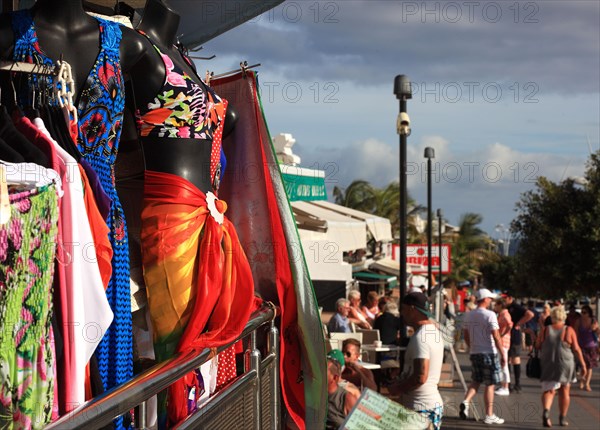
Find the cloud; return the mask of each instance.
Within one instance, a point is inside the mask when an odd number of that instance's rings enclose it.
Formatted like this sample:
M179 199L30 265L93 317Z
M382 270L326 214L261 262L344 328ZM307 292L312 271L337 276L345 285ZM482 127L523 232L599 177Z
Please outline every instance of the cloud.
M371 85L398 74L399 67L427 82L462 82L467 81L520 83L535 82L544 93L599 92L600 31L597 20L600 12L600 3L574 0L567 3L550 1L540 2L515 2L493 1L469 2L348 1L326 2L287 1L272 11L206 44L212 51L259 60L292 79L349 80L362 85Z
M428 146L435 148L435 157L432 164L432 198L434 209L441 207L450 223L457 223L462 214L468 212L480 213L484 219L482 226L491 235L497 222L507 224L514 218L514 208L522 193L534 189L537 178L542 175L553 181L558 182L571 176L582 176L585 170L585 157L531 153L519 151L501 143L491 143L471 152L455 152L451 141L441 136L425 136L418 143L407 148L408 172L408 190L410 195L423 205L427 203L427 165L423 155L424 148ZM342 147L306 148L296 145L293 150L302 156L302 165L306 167L322 167L325 171L329 197L334 186L345 188L354 180L363 179L380 188L399 178L399 147L372 138L354 142Z

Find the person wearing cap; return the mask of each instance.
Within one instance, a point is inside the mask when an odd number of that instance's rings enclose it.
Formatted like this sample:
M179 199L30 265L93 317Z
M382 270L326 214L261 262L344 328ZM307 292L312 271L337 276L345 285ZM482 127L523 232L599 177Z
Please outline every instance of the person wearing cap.
M459 412L462 419L467 419L469 412L471 400L476 394L481 384L485 384L484 399L486 416L484 420L484 424L500 424L505 423L503 419L495 415L493 408L495 386L502 381L502 368L506 362L504 356L498 353L502 348L502 342L499 331L499 326L496 314L488 309L496 295L487 289L481 288L475 292L477 308L465 314L463 326L465 340L470 352L470 358L472 366L472 380L464 399L460 406Z
M508 353L509 361L513 368L514 380L513 390L517 392L521 391L520 379L521 375L521 360L522 328L524 328L526 323L534 317L534 313L522 306L516 303L513 296L508 293L505 298L508 310L511 316L513 323L513 327L511 331L511 344Z
M341 375L345 362L343 355L338 349L330 351L327 356L327 378L328 400L328 409L326 429L338 429L343 423L349 413L356 403L358 399L356 395L340 386Z
M406 351L404 369L399 381L389 386L390 394L396 395L401 394L401 401L405 406L418 412L427 418L436 430L441 427L443 408L443 401L438 389L444 354L444 344L441 332L436 322L432 320L426 296L422 293L415 292L406 295L401 305L401 312L407 324L414 328L414 332L409 341Z

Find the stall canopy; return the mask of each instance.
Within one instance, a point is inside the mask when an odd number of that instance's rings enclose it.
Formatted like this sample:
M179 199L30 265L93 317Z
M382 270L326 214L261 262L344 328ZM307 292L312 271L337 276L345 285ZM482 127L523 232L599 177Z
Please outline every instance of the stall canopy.
M382 258L384 259L377 260L370 264L369 268L372 270L376 270L395 276L400 276L400 265L398 261L393 260L389 258ZM407 273L411 273L409 268L407 265Z
M179 29L180 41L188 48L196 47L229 30L256 17L280 4L284 0L224 0L220 1L208 0L169 0L169 4L181 15L181 21Z
M223 0L219 1L211 0L168 0L168 5L179 14L181 18L178 33L180 42L188 48L192 49L244 23L281 4L285 0ZM115 5L116 0L89 0L84 3L106 8L108 10L96 9L98 13L110 14ZM137 11L141 15L147 0L125 0L124 3ZM32 0L21 1L21 8L29 7L35 2Z
M392 238L391 224L389 219L381 217L329 202L324 200L314 201L313 204L326 209L334 211L349 217L364 221L367 225L369 231L375 240L375 241L380 242L392 241L393 237Z
M383 282L387 284L389 288L394 288L397 284L397 277L395 276L385 275L366 271L354 272L352 276L360 282L367 283L374 283Z
M360 221L320 207L313 204L313 202L296 201L291 203L298 227L300 230L300 235L303 240L325 240L332 244L334 244L342 251L352 251L366 248L366 225L364 221Z

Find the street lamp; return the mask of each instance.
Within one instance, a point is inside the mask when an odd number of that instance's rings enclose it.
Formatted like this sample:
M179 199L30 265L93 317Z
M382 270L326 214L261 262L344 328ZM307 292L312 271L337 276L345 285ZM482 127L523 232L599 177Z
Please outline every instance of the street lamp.
M443 229L442 231L443 221L443 214L442 209L438 208L437 210L438 226L438 243L439 265L439 281L441 285L442 277L442 235Z
M432 266L431 262L432 246L432 199L431 162L432 158L435 158L434 149L430 147L426 147L424 151L424 157L427 158L427 238L428 260L428 295L431 295L432 281Z
M498 243L502 245L502 255L507 256L509 255L509 249L511 237L511 233L510 228L505 227L504 224L498 224L495 226L495 230L499 235Z
M437 320L441 321L442 308L443 306L441 302L442 275L442 232L443 214L442 209L438 208L436 213L438 220L438 246L439 268L439 284L440 288L436 297L436 312Z
M410 79L405 75L396 75L394 82L394 93L399 101L399 114L397 120L397 133L399 134L400 148L400 180L401 184L400 195L400 302L403 302L406 290L407 280L407 267L406 263L407 257L407 197L408 193L407 188L407 138L411 131L410 124L410 120L407 113L407 100L412 98L412 91ZM401 341L405 341L408 337L405 323L402 323L401 332Z

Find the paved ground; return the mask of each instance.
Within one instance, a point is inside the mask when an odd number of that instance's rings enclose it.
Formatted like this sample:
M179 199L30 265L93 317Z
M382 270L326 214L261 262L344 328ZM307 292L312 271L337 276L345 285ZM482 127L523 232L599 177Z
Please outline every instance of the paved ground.
M473 412L468 420L461 420L458 415L458 408L464 397L464 391L455 372L454 379L454 388L440 388L445 405L442 429L478 429L492 427L497 427L508 430L542 429L541 387L539 381L530 379L525 376L525 365L527 358L522 356L522 379L521 384L523 389L521 393L512 393L506 397L495 396L495 414L505 419L504 425L492 426L483 423L483 396L481 387L474 400L479 413L480 421L474 421ZM578 388L578 384L573 384L571 388L571 403L568 415L570 424L569 428L575 430L600 430L600 369L596 369L591 382L592 392L583 391ZM471 376L469 354L456 352L458 357L465 380L468 385ZM554 427L560 428L558 420L558 398L556 395L551 412L551 420ZM324 312L321 317L324 323L328 321L332 313ZM387 394L384 387L381 394Z
M505 419L505 424L498 426L504 429L533 429L542 428L541 390L539 381L527 378L524 374L524 364L526 360L522 360L523 376L521 383L523 389L521 393L512 393L508 396L504 397L495 396L495 414ZM581 391L576 384L572 385L571 396L571 404L568 415L570 423L570 429L593 430L600 430L600 369L596 369L592 382L592 392ZM461 420L458 416L458 408L464 396L464 391L456 375L454 388L441 388L440 391L444 400L445 406L443 425L443 429L473 429L491 427L480 422L476 422L472 416L469 420ZM467 385L470 380L470 366L468 355L464 353L458 353L458 357ZM555 397L551 414L551 419L554 427L560 427L558 423L558 398ZM480 417L484 417L483 408L483 395L481 389L475 398Z

